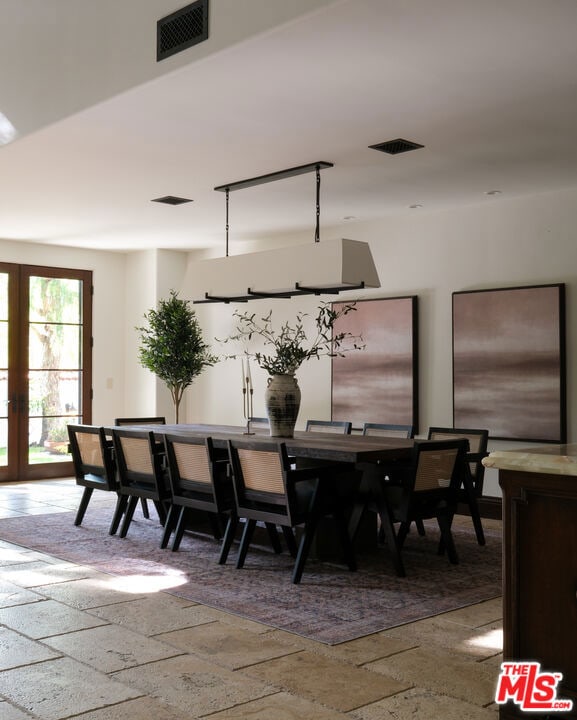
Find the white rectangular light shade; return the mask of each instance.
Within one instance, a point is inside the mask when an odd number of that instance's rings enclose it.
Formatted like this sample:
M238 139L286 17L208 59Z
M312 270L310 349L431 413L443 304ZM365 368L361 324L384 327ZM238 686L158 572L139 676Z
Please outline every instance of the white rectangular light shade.
M324 241L200 261L190 266L186 284L187 292L198 301L206 297L229 298L245 296L250 293L275 294L294 291L296 286L324 290L337 287L343 290L349 287L380 288L380 282L368 243L347 239L339 239L332 241Z

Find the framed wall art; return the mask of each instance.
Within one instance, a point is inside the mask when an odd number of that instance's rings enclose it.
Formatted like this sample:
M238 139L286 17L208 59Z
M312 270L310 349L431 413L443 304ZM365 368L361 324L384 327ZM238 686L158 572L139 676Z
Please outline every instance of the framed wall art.
M363 300L356 302L354 311L339 319L335 325L334 332L350 332L354 335L361 335L365 346L364 351L347 353L344 357L332 357L332 420L350 420L354 427L362 427L365 422L412 425L416 434L418 430L418 311L417 296ZM332 303L333 308L337 309L347 303Z
M488 429L492 438L539 442L566 443L565 291L564 283L453 293L453 411L455 427Z

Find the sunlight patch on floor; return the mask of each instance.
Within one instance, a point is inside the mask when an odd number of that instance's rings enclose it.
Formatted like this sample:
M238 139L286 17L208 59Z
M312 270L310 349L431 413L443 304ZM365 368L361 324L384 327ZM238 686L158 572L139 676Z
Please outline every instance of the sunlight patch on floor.
M503 647L503 634L502 629L495 629L483 633L468 640L467 644L481 648L491 649L497 651L501 651Z
M107 580L100 584L104 587L122 592L136 594L160 592L172 588L178 587L186 583L188 580L185 574L179 571L174 571L156 575L128 575Z

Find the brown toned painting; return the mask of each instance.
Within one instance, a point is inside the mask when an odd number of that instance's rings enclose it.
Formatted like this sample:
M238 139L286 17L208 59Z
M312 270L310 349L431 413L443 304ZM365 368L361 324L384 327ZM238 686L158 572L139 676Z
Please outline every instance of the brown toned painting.
M417 296L405 297L358 301L355 306L355 310L337 321L333 332L350 332L354 335L361 335L366 346L363 351L347 353L344 357L332 358L332 420L350 420L354 427L362 427L365 422L411 425L417 433L418 415L417 370ZM333 308L337 310L345 303L333 303Z
M564 284L453 293L453 398L455 427L488 429L492 438L550 442L566 442L564 302Z

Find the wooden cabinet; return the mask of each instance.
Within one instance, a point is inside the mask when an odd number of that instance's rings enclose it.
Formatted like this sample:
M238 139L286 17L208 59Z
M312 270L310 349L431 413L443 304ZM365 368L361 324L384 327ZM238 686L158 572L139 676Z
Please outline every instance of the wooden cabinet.
M544 671L561 672L563 677L557 692L558 698L574 700L573 712L553 712L547 713L521 712L513 702L500 707L500 718L577 718L577 476L508 469L499 469L499 480L503 493L504 660L538 661Z

